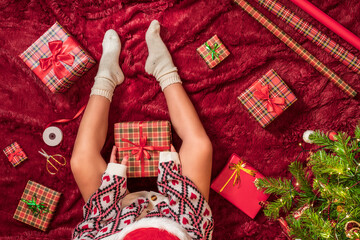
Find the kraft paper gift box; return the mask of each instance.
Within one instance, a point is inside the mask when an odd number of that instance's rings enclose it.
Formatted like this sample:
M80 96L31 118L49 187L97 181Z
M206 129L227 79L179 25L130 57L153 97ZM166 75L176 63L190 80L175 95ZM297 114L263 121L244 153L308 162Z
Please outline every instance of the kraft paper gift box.
M25 160L27 159L27 157L25 153L18 143L16 142L14 142L3 150L5 154L8 158L11 164L15 167Z
M95 65L95 61L73 37L57 22L49 29L26 50L18 56L25 62L25 63L41 80L49 89L52 93L59 92L64 92L70 88L73 84L93 66Z
M226 165L220 173L212 183L211 188L217 192L227 200L241 210L246 214L253 219L257 214L261 208L260 202L268 200L269 195L264 193L256 188L254 181L258 178L263 178L264 176L256 170L249 164L244 161L236 154L232 154L232 155Z
M114 127L115 144L117 148L117 160L122 160L125 155L129 156L127 172L127 176L131 178L142 177L154 177L158 175L158 168L160 152L163 151L170 151L171 145L171 125L169 121L145 121L143 122L130 122L116 123Z
M295 95L280 77L274 70L271 70L263 76L242 93L238 98L245 107L253 116L260 124L264 128L280 115L296 101L297 99Z
M22 196L20 200L15 213L13 217L17 220L32 226L39 229L43 231L47 230L51 220L56 210L57 205L59 201L61 193L55 191L33 181L29 180L26 186Z
M200 55L205 61L209 67L209 68L213 68L219 64L221 62L227 57L231 54L230 53L218 37L219 36L215 35L207 41L198 48L197 47L197 51Z

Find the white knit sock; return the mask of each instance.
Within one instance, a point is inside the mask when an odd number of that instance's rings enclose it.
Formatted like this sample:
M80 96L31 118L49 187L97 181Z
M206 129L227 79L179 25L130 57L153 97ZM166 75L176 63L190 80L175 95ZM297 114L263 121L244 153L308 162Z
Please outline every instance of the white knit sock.
M160 36L160 26L158 20L153 20L150 25L146 33L146 40L148 48L149 55L146 62L145 67L145 71L149 74L153 75L159 83L163 91L167 86L176 83L182 83L180 78L177 72L177 69L174 65L170 54L167 48L163 42Z
M98 70L93 87L92 87L90 96L93 95L99 95L105 97L111 101L115 87L120 84L124 81L124 76L122 71L119 65L119 57L121 48L121 44L120 39L118 35L114 30L110 29L105 33L104 38L102 43L103 51L100 61Z

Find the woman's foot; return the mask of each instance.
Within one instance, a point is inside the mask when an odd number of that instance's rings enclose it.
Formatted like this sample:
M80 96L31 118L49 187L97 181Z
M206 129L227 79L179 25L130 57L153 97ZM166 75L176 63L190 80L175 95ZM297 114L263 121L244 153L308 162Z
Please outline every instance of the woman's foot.
M100 60L99 67L97 74L95 78L94 86L92 88L90 95L99 95L105 97L111 101L115 87L120 84L124 81L124 75L119 65L119 57L121 49L121 44L120 39L118 35L114 30L110 29L105 33L102 45L103 48L103 52Z
M145 71L149 74L153 75L160 84L163 91L167 86L176 83L181 83L181 80L177 72L177 69L173 63L171 56L167 48L163 42L160 36L160 26L158 20L153 20L150 25L146 33L146 41L148 48L149 55L146 61L145 67Z

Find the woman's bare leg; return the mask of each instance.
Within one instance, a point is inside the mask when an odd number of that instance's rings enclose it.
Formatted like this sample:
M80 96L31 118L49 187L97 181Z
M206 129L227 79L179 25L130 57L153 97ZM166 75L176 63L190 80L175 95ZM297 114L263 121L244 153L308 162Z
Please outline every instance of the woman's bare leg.
M107 165L100 153L106 140L108 125L108 118L111 100L115 87L123 82L124 78L123 74L119 66L119 55L121 46L119 37L114 30L110 30L105 33L103 44L103 53L99 64L99 68L91 94L90 98L83 117L80 124L71 159L71 167L73 174L84 200L87 201L93 193L97 190L101 183L101 177L105 170Z
M182 165L182 174L192 180L206 199L208 200L209 196L212 161L212 145L202 125L194 107L181 84L181 80L177 73L177 69L172 62L171 56L168 51L160 36L160 24L155 20L150 25L146 35L146 41L148 45L149 55L144 69L150 74L154 75L164 92L168 107L172 124L175 130L183 142L179 152Z
M177 83L169 86L164 89L164 93L166 98L172 124L176 132L182 140L182 144L179 152L182 165L182 174L192 180L206 199L207 201L209 197L212 163L212 147L211 142L207 135L193 106L184 89L181 84Z

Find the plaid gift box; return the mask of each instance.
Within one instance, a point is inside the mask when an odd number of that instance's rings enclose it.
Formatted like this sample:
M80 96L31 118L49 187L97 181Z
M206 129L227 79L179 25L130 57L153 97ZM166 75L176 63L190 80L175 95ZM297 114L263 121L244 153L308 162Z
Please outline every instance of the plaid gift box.
M14 142L3 150L5 154L8 158L11 164L15 167L21 163L23 161L27 159L27 157L25 153L18 143L16 142Z
M261 78L253 84L241 94L238 98L241 102L261 125L262 127L266 127L270 123L298 99L296 97L289 88L274 70L270 70Z
M61 193L55 191L42 185L35 182L29 180L26 186L20 201L18 205L15 213L13 217L15 219L37 228L43 231L46 231L56 209Z
M171 143L171 126L169 121L146 121L144 122L132 122L116 123L114 127L115 143L117 150L117 159L121 160L125 155L129 155L127 177L152 177L158 175L159 156L161 151L170 151Z
M215 35L197 49L197 51L200 55L206 62L209 67L213 68L221 62L228 56L230 55L230 53L223 44L220 40L217 35Z
M95 64L94 60L80 45L57 21L52 27L48 30L25 51L21 54L19 56L26 64L42 81L53 93L58 92L65 92L78 79Z

